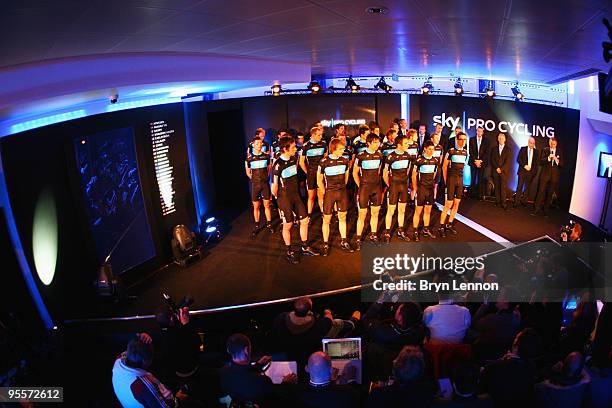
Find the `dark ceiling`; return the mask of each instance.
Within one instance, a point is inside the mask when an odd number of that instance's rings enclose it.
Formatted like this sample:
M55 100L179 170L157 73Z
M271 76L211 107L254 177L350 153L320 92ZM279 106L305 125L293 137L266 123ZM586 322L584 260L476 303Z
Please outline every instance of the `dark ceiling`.
M352 75L409 74L454 75L548 82L590 68L608 69L601 56L601 44L608 36L601 20L612 10L612 1L594 0L564 0L550 1L528 0L381 0L107 0L4 0L0 17L0 31L4 40L0 44L0 67L61 57L106 53L163 51L180 52L203 52L263 57L311 64L313 75L332 77ZM382 5L388 8L387 14L375 15L366 12L366 7Z

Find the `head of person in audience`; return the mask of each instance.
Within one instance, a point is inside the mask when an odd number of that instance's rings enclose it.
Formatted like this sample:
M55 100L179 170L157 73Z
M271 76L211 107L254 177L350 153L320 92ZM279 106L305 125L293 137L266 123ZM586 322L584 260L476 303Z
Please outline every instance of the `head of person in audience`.
M542 340L537 331L531 328L524 329L515 336L512 346L512 354L522 359L530 360L539 356L542 351Z
M561 363L553 367L553 374L551 379L556 383L563 385L571 385L575 384L581 380L585 363L583 355L579 352L576 351L569 353Z
M143 342L140 338L136 338L131 340L128 344L127 349L125 363L128 367L146 370L151 366L153 359L153 348L151 343L147 343Z
M310 297L300 297L294 301L294 312L297 317L305 317L312 313L313 303Z
M465 361L457 365L451 373L451 380L454 393L459 397L470 397L477 393L479 376L480 374L480 368L478 365Z
M422 322L422 310L419 304L415 302L406 302L400 304L396 310L394 316L394 321L400 328L405 329L418 325Z
M572 321L569 325L579 330L583 333L591 333L594 329L598 314L597 306L596 302L592 302L588 301L588 296L587 294L583 300L579 301L574 312L572 316Z
M241 365L245 365L250 363L251 355L251 343L249 339L246 335L239 333L235 333L230 336L227 341L226 346L227 353L229 354L233 363Z
M392 371L395 381L400 385L405 385L417 382L422 378L425 371L425 363L422 351L418 347L412 346L405 346L400 352L393 362Z
M304 370L309 374L311 383L316 384L323 384L331 381L332 377L333 370L331 362L331 358L325 352L321 351L313 352L308 359L307 365Z
M516 302L518 299L518 293L513 287L505 286L501 288L499 293L495 304L496 308L499 312L513 312L516 306Z

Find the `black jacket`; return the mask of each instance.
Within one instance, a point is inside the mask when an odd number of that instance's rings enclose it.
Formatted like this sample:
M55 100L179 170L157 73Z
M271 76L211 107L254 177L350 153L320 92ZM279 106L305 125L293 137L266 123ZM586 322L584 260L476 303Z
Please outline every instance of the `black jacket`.
M489 140L483 135L482 140L480 146L480 150L477 149L477 137L475 136L469 139L469 157L468 164L473 167L475 167L474 160L479 159L483 161L481 168L485 168L488 163L489 158L488 154L490 146Z
M500 156L498 143L491 147L490 152L490 162L492 170L492 174L496 174L496 169L501 167L502 174L507 176L510 170L511 156L511 152L509 147L507 143L506 143Z
M529 172L523 167L528 164L528 146L524 146L520 148L519 153L517 157L517 162L519 165L517 172L517 174L528 174L535 175L537 172L537 168L539 164L540 156L539 158L540 150L534 147L531 166L531 170Z

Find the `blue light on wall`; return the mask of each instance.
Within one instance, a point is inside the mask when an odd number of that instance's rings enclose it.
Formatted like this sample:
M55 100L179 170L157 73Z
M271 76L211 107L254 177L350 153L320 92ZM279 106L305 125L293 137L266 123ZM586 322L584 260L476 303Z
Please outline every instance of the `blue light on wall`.
M82 109L77 110L54 115L47 116L15 124L10 127L10 134L18 133L32 129L49 125L74 119L80 118L86 116L86 111Z

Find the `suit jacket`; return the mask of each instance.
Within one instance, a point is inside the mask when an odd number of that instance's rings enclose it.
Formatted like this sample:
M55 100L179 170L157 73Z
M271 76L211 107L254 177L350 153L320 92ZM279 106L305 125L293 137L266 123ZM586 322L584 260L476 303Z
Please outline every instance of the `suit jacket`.
M558 174L560 168L563 167L564 162L563 159L563 155L561 150L558 146L555 150L555 154L559 159L559 163L553 166L548 160L548 156L550 155L551 149L548 147L544 148L541 154L540 159L540 166L542 166L542 172L548 172L552 171Z
M499 145L495 144L490 150L490 161L492 174L496 174L496 168L502 168L502 174L507 175L509 174L511 159L511 152L509 147L507 143L506 143L500 156L499 149Z
M483 161L482 168L486 167L490 158L489 153L490 144L488 139L483 135L483 137L480 146L480 150L477 149L477 137L475 136L469 139L469 157L468 164L473 167L475 167L474 160L479 159Z
M423 137L423 141L421 143L420 137L421 139L421 135L417 133L417 139L416 141L419 147L419 151L422 151L423 145L428 139L429 141L431 137L429 133L426 132Z
M518 169L517 174L526 174L535 175L537 172L537 167L539 163L540 157L539 158L540 151L536 148L534 148L531 166L531 170L529 172L523 167L528 164L528 146L524 146L520 148L519 153L517 157L517 162L519 165Z

